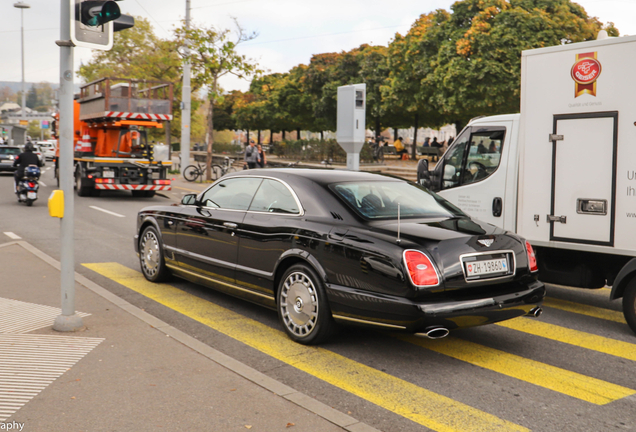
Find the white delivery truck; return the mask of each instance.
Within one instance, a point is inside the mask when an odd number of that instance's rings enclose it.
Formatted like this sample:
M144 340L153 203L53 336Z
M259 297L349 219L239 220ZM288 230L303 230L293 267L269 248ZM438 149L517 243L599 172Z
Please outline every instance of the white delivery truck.
M636 333L636 77L636 37L620 37L531 50L522 52L521 75L521 113L473 119L459 135L432 172L428 172L427 162L420 161L417 179L468 213L482 220L518 233L530 241L537 253L540 269L539 277L544 282L587 288L612 287L610 299L623 298L623 309L628 324Z

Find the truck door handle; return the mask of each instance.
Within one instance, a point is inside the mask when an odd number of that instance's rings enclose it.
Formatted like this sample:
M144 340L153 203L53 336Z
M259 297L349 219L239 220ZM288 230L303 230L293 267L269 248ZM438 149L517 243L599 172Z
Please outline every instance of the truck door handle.
M547 221L548 223L553 222L559 222L565 224L566 224L566 219L568 218L564 215L558 216L551 215L547 215Z
M237 224L236 223L224 222L223 225L228 228L234 229L237 228Z
M492 210L493 216L498 217L502 216L502 210L503 206L502 199L501 197L495 197L493 200L492 206Z

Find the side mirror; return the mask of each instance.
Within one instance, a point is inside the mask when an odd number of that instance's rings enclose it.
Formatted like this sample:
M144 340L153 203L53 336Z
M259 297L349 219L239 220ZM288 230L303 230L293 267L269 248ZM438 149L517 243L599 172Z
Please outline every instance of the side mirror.
M431 184L430 178L429 167L427 159L420 159L417 165L417 183L429 189Z
M196 205L197 203L197 198L196 200L197 195L195 194L187 194L185 195L184 195L181 201L181 204L184 205Z

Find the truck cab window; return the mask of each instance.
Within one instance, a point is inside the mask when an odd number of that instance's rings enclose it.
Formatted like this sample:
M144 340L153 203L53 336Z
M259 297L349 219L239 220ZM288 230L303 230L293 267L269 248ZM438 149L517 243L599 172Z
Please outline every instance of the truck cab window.
M480 181L486 178L496 171L500 163L505 135L505 128L486 128L473 127L471 132L471 128L467 129L460 135L444 157L443 164L443 172L442 189L447 189Z

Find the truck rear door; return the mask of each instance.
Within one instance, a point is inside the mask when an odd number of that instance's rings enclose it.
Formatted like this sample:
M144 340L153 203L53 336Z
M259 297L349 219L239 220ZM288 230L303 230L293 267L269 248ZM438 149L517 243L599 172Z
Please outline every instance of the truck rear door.
M511 145L512 129L515 122L502 120L483 125L475 125L465 128L453 143L435 168L435 175L441 178L441 189L438 193L470 215L478 219L506 229L515 230L515 210L516 188L506 188L510 174L508 160L514 160L517 148ZM516 177L510 181L516 184Z
M551 137L553 144L551 213L548 218L551 224L550 231L550 240L599 245L614 246L614 227L618 112L599 112L595 113L554 115L554 133Z

